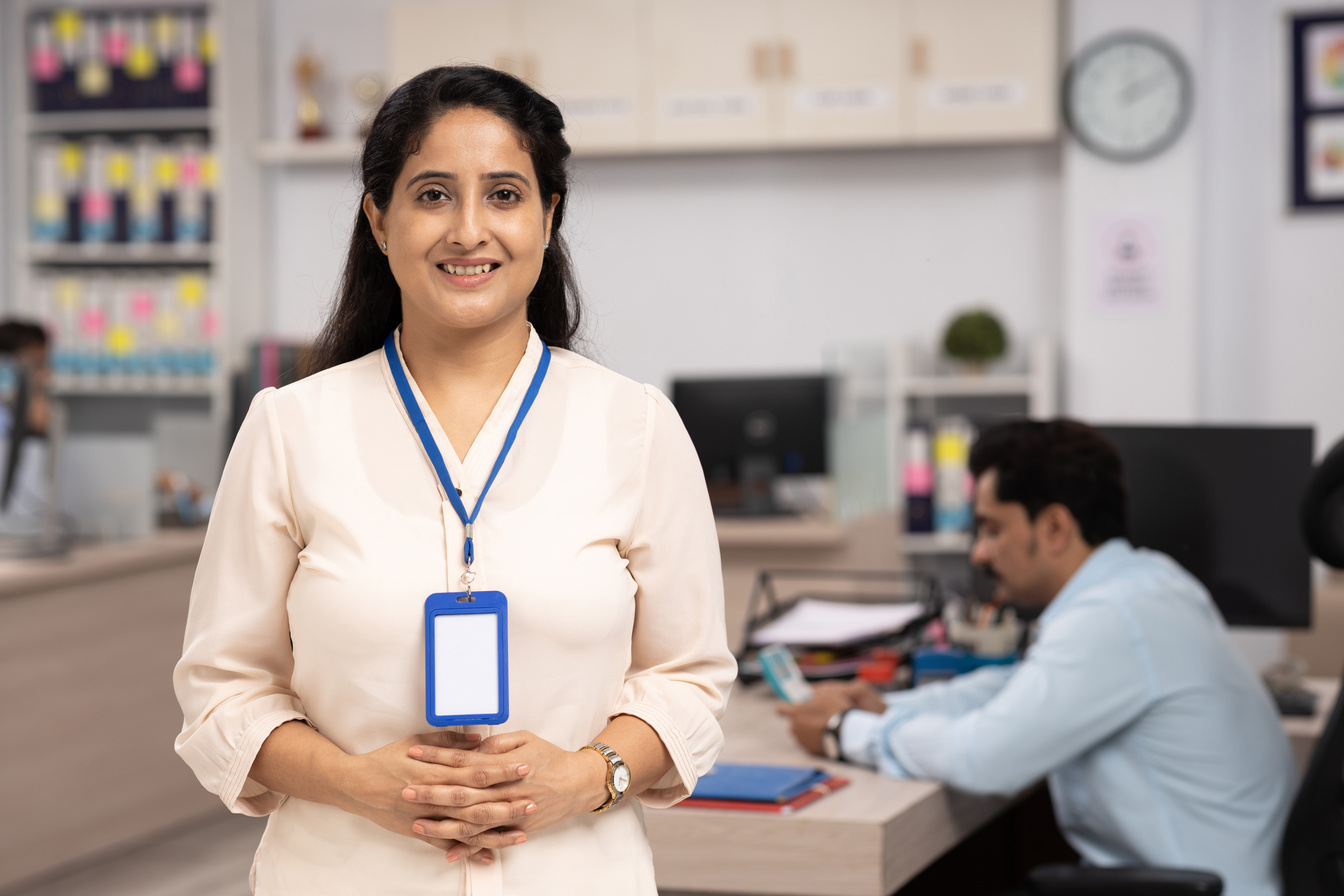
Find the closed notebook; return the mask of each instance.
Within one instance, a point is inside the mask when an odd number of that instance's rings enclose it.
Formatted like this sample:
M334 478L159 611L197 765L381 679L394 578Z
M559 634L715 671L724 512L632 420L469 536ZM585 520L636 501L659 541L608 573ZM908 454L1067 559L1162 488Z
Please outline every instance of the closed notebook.
M701 799L731 800L773 803L784 803L829 777L825 771L812 767L727 763L716 763L697 783L692 796Z

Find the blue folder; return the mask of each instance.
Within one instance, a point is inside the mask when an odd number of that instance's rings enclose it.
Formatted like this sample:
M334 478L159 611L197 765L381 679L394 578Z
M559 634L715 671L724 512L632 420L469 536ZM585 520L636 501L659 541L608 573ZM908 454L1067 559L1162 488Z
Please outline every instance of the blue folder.
M726 763L717 763L698 781L693 793L696 798L782 803L787 801L827 778L829 773L813 767Z

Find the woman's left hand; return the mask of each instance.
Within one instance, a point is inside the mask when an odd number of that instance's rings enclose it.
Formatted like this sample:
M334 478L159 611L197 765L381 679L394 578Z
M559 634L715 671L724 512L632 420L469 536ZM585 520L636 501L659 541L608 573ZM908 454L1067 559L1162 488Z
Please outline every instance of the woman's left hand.
M609 796L606 788L607 764L603 756L592 750L567 751L528 731L519 731L496 735L482 741L475 752L501 755L508 762L528 765L530 772L520 780L478 789L435 785L415 787L415 802L433 805L437 814L449 816L440 820L425 818L416 821L429 836L460 840L463 821L471 821L475 813L469 813L471 807L487 802L513 802L526 799L536 805L536 811L509 824L510 829L536 831L585 813L601 805ZM411 749L411 756L425 762L444 763L449 761L450 749L419 744Z

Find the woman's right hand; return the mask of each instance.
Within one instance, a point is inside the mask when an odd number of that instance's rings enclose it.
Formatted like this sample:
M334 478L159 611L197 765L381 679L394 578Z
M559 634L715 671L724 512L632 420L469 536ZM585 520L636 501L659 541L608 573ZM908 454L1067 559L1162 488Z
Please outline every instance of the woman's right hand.
M528 774L528 766L502 760L501 756L479 753L480 735L441 731L404 738L367 753L349 756L342 791L346 797L342 809L370 820L389 831L418 839L446 851L450 862L463 855L485 862L493 861L493 854L485 850L515 845L525 836L518 830L509 830L510 823L537 811L530 799L480 803L471 808L472 822L459 822L462 840L444 839L427 835L416 822L420 819L461 818L462 808L446 807L442 813L422 802L413 802L406 797L407 790L419 785L452 785L480 789L521 779ZM409 756L410 747L418 745L446 748L448 761L424 762Z

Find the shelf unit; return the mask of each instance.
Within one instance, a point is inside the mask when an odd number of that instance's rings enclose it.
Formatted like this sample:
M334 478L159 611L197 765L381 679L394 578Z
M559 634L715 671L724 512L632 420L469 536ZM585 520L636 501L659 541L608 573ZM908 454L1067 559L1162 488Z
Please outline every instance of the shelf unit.
M129 437L152 440L155 464L182 469L212 489L222 467L230 416L228 374L246 356L242 347L261 334L261 214L260 169L251 153L259 132L261 21L259 0L193 0L170 3L159 0L15 0L0 7L0 53L4 68L8 175L7 224L11 236L8 313L39 319L43 311L37 288L38 279L68 273L76 276L104 270L128 277L144 271L146 278L189 273L209 273L211 302L219 324L209 342L215 360L208 375L90 377L69 373L53 378L52 394L65 408L67 431L59 462L64 493L96 478L111 479L116 473L91 469L101 461L94 444ZM204 134L218 170L209 243L37 243L29 241L33 147L37 141L54 138L161 136L185 133ZM27 68L30 14L59 9L85 13L204 9L209 17L218 43L210 74L210 106L194 108L135 108L88 111L34 111Z
M962 416L978 427L1003 417L1020 416L1042 419L1056 416L1058 404L1056 345L1047 337L1031 339L1020 355L982 373L967 373L950 367L924 345L896 345L890 351L887 369L888 444L892 477L892 501L899 518L903 519L906 503L900 476L905 464L906 430L913 421L933 422L944 416ZM944 580L966 579L961 584L967 585L965 558L972 544L969 532L908 533L902 524L901 548L914 567L935 569Z

